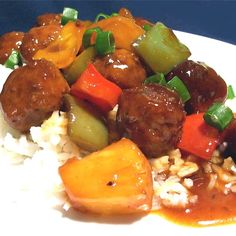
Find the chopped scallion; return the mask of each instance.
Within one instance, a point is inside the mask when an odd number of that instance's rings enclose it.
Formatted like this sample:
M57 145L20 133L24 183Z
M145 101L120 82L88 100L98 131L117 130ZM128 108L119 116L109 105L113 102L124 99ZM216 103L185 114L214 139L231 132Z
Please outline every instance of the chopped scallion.
M234 116L232 110L228 107L222 103L216 103L212 105L203 116L206 123L222 131L227 127L232 120Z
M117 13L113 13L112 12L111 17L119 16L119 14Z
M84 48L88 48L90 46L94 45L94 43L91 43L91 39L94 33L98 34L96 33L101 32L101 29L98 27L97 27L90 29L86 30L83 36L82 43L82 44Z
M152 26L148 24L146 24L142 26L144 27L142 28L146 31L149 31L152 27Z
M166 85L166 82L165 77L163 73L158 73L156 74L151 76L146 79L145 78L144 84L157 83L161 85Z
M101 31L97 33L96 41L95 46L96 51L98 55L102 56L107 54L112 53L115 51L115 40L113 35L112 32L108 31L105 32Z
M70 8L65 7L63 11L62 17L61 20L61 24L64 25L70 21L71 21L75 22L78 18L78 11L76 9Z
M5 67L12 69L14 69L16 65L21 65L22 63L22 61L21 56L19 52L15 50L13 50L11 54L8 58L5 63L4 62Z
M110 17L110 16L103 13L99 13L96 17L94 21L94 22L98 22L100 18L102 18L106 19Z
M174 90L178 93L181 98L183 102L184 103L190 99L191 97L187 88L180 78L176 76L174 76L171 80L167 82L167 86Z
M229 85L227 89L227 99L234 99L235 97L235 95L232 85Z
M105 14L103 13L99 13L96 17L94 21L95 23L99 21L100 18L104 18L105 19L115 16L119 16L119 14L117 13L113 13L110 15Z

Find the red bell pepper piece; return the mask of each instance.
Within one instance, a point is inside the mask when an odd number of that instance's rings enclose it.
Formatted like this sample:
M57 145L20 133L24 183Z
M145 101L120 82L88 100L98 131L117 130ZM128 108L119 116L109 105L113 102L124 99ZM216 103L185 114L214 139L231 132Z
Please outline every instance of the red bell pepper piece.
M86 69L72 86L71 89L71 94L80 99L84 99L94 104L104 112L107 112L113 109L114 107L118 102L119 97L122 91L120 87L108 80L103 77L96 69L93 64L89 64L87 68Z
M203 113L198 113L200 114L195 114L187 116L183 126L183 130L181 139L179 143L178 144L178 148L185 151L189 153L208 160L211 158L214 151L219 143L220 137L220 132L216 129L206 124L203 118Z

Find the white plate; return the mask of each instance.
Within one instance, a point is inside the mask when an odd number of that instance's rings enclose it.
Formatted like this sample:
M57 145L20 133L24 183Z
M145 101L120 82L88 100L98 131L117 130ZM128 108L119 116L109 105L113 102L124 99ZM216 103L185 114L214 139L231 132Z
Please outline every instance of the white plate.
M23 236L36 235L100 235L104 236L141 235L150 234L163 236L168 235L194 236L224 235L230 236L235 234L236 230L236 225L220 226L201 228L193 228L176 225L165 220L157 215L151 214L140 219L135 219L122 217L114 219L107 219L95 217L82 216L77 212L72 211L66 214L58 209L53 209L49 207L48 203L41 202L36 199L29 199L25 200L20 199L13 202L3 197L6 190L9 191L10 187L5 188L8 184L9 179L5 179L0 173L0 184L1 188L0 199L1 203L0 212L0 235L25 235ZM236 70L236 46L231 44L226 43L200 36L180 32L176 32L179 39L188 46L192 53L192 59L204 62L215 69L228 83L235 85L236 77L235 68ZM12 191L12 194L16 194L16 200L18 196L16 192Z

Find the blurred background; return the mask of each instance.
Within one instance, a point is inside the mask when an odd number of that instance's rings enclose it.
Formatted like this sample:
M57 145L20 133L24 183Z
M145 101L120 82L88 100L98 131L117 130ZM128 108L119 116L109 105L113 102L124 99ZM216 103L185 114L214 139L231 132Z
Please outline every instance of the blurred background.
M48 12L59 13L63 11L64 6L75 8L79 9L79 18L93 20L98 13L110 14L118 11L122 6L130 9L134 16L141 16L154 22L161 21L171 28L182 31L201 35L225 41L235 45L236 43L236 0L226 1L215 1L191 0L187 1L179 0L161 0L154 0L150 1L146 0L119 0L121 1L111 0L96 1L88 0L64 1L59 0L55 1L34 0L28 1L11 1L13 0L3 1L0 0L0 34L11 31L16 30L26 31L35 24L36 18L39 15Z

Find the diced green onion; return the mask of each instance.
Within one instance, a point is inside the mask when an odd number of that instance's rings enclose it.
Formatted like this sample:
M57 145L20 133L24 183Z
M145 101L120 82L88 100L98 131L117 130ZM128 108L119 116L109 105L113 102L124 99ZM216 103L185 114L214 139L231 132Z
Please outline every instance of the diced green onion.
M175 76L171 79L171 80L167 82L167 86L174 90L178 93L181 98L183 102L184 103L190 99L191 97L188 90L185 85L179 77Z
M106 19L110 17L109 15L103 13L99 13L96 17L94 21L95 23L99 21L100 18L102 18Z
M166 85L166 82L165 77L163 73L158 73L156 74L151 76L146 79L145 78L144 84L157 83L161 85Z
M98 27L96 27L91 29L86 30L83 36L82 43L83 47L86 48L87 48L92 45L91 42L91 38L94 32L95 33L101 32L101 29Z
M206 123L220 130L221 131L225 129L229 124L232 120L234 116L232 110L228 107L222 103L216 103L212 105L203 116Z
M146 31L149 31L152 27L152 26L148 24L146 24L142 26L144 27L142 28Z
M62 17L61 20L61 24L64 25L70 21L75 22L78 18L78 11L76 9L70 8L65 7L63 11Z
M234 99L235 97L235 95L232 85L229 85L227 89L227 99Z
M5 63L4 62L5 67L12 69L15 69L13 68L17 65L21 65L22 63L22 61L21 56L19 52L15 50L13 50L11 54L8 58Z
M100 18L104 18L105 19L115 16L119 16L119 14L117 13L113 13L110 15L105 14L103 13L99 13L96 17L94 21L95 23L99 21Z
M104 32L98 27L97 27L90 29L86 30L83 36L82 43L84 48L88 48L90 46L94 45L94 43L91 43L91 39L94 33L96 33L95 48L97 54L101 56L111 53L113 53L115 50L115 40L113 35L112 32L108 31L104 31Z
M112 53L115 51L115 40L113 35L112 32L108 31L105 32L101 31L102 32L98 32L97 34L95 46L96 51L98 55L102 56L107 54Z
M111 17L119 16L119 14L117 13L113 13L112 12Z

